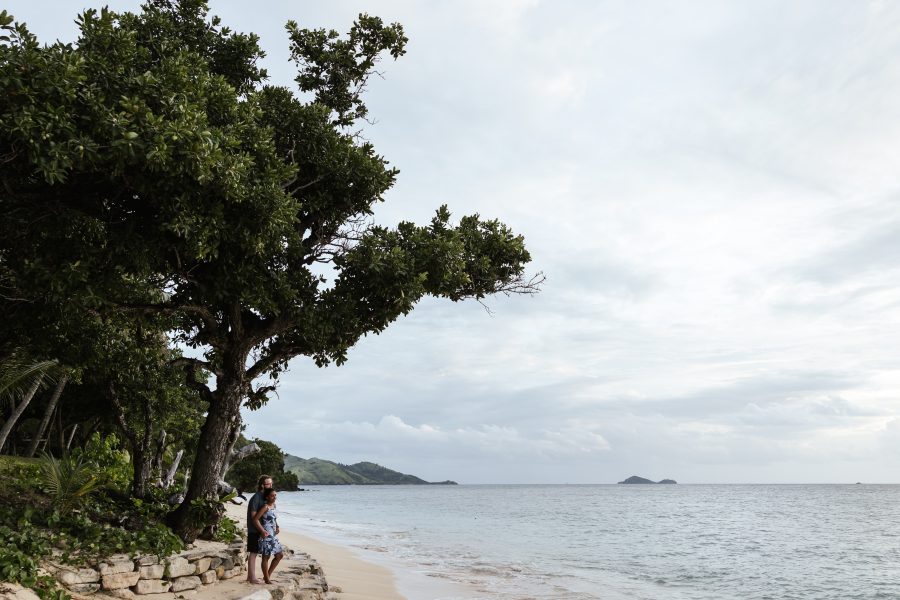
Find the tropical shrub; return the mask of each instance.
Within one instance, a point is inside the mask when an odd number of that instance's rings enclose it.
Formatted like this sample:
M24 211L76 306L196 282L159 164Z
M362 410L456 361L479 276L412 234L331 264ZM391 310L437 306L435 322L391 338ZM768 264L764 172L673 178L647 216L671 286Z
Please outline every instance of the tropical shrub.
M67 455L57 459L44 452L40 460L41 472L40 478L41 486L48 494L54 507L61 511L67 511L79 507L85 498L98 487L98 481L93 465L85 461L83 456Z

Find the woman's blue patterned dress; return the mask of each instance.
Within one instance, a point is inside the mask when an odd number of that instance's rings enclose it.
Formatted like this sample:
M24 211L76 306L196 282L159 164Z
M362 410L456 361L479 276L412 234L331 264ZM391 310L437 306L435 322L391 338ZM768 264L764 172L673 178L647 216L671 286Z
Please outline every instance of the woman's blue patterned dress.
M259 542L259 554L265 556L276 554L283 552L282 546L276 536L275 532L277 524L277 517L275 508L273 507L268 509L264 515L260 518L260 523L269 535L266 537L260 537Z

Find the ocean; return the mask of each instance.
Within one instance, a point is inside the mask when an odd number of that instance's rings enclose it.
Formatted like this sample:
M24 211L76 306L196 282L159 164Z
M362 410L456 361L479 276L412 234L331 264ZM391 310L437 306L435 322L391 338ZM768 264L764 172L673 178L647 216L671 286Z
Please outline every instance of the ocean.
M416 598L400 587L410 600L671 600L806 600L900 599L900 485L469 485L447 486L326 486L278 495L279 518L287 529L356 548L362 558L390 564L428 580L453 585L425 593L419 585Z

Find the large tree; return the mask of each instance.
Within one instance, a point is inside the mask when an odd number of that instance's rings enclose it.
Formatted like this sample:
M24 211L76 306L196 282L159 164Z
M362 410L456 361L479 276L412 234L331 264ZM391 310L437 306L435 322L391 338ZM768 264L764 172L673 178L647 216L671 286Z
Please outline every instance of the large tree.
M467 215L456 224L443 206L427 226L404 222L394 227L377 226L371 218L374 203L381 202L398 174L359 133L358 125L367 113L361 94L381 55L402 56L407 40L400 25L362 14L344 38L333 31L300 29L293 21L286 24L300 92L266 84L257 37L233 32L208 15L202 0L150 0L138 14L88 10L77 18L81 34L76 43L41 45L23 25L2 14L5 37L0 48L0 179L0 267L11 272L17 297L74 302L102 314L172 317L172 341L198 349L195 356L172 359L209 407L184 503L172 514L172 524L183 538L191 540L204 525L192 517L192 500L212 498L240 429L242 405L259 407L292 357L307 356L321 366L345 362L348 350L364 335L380 332L427 294L460 301L496 293L531 293L538 283L523 274L530 257L521 238L500 222Z

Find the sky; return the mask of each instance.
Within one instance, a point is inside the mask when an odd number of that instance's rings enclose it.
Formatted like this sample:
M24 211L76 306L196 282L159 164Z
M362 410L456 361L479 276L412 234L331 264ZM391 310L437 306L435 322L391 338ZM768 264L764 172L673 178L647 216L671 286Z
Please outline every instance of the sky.
M499 218L525 237L533 259L529 272L547 276L540 295L492 298L486 304L427 300L381 335L366 337L350 352L347 365L322 369L298 358L265 408L244 414L248 435L271 440L291 454L350 463L367 460L430 480L452 479L461 483L612 483L633 475L691 483L900 482L900 154L900 5L878 1L660 1L488 0L378 1L333 0L326 2L213 2L212 11L235 30L260 34L271 83L293 86L284 22L346 31L361 11L402 23L410 40L405 57L379 64L384 78L371 81L366 103L375 122L363 134L402 172L375 215L378 223L427 222L442 203L455 214ZM5 8L46 42L75 40L75 7L101 4L7 0ZM112 9L134 9L136 1L109 2Z

